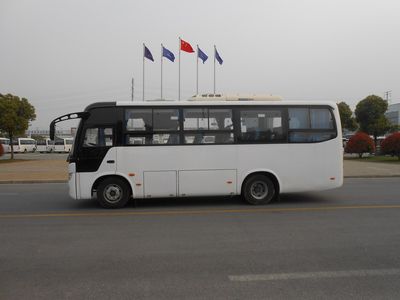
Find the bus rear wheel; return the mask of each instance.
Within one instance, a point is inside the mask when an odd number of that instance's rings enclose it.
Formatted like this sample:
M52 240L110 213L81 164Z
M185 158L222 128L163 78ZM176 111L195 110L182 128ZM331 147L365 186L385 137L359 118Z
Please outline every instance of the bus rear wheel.
M276 188L273 182L269 177L265 175L258 174L254 175L247 179L244 185L243 191L242 195L247 203L254 205L261 205L270 203L274 199L276 192Z
M97 192L97 200L102 207L107 208L122 208L126 205L129 200L130 196L130 190L127 184L122 180L118 178L106 178L98 185Z

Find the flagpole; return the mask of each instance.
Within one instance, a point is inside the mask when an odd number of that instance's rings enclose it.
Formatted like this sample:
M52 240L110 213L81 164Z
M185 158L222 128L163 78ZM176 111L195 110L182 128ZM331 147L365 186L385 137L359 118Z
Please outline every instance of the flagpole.
M134 77L132 77L131 90L131 99L133 103L134 100Z
M161 42L161 101L163 98L163 45Z
M214 95L216 91L216 69L215 65L217 64L215 64L216 56L216 47L214 44Z
M179 61L179 65L178 70L179 68L178 81L178 101L180 101L180 82L181 78L180 80L181 64L181 39L179 36L179 48L178 46L179 55L178 59Z
M143 42L143 73L142 71L143 75L143 81L142 79L143 87L143 92L142 90L143 95L142 100L145 101L145 89L144 91L145 87L145 45Z
M198 95L198 59L199 47L197 43L196 61L196 95Z

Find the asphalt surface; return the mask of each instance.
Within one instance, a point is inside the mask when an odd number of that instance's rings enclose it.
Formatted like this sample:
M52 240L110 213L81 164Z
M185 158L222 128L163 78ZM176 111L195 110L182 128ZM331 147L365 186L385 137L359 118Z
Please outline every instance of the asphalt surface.
M243 204L239 198L157 199L142 201L121 210L106 210L99 208L95 201L77 201L68 198L66 184L50 184L0 185L0 299L269 299L400 299L400 178L381 178L376 179L347 179L342 189L316 193L284 195L280 201L267 206L250 206Z

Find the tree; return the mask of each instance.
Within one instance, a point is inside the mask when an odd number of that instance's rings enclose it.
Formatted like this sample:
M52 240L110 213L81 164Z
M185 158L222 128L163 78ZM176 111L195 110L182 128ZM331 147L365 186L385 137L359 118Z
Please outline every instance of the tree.
M24 134L24 133L28 128L29 122L35 120L36 116L34 107L29 103L27 99L16 96L10 94L4 95L0 94L0 130L6 132L11 141L12 141L15 136ZM11 142L11 159L14 159L13 146Z
M377 144L377 137L386 133L390 129L391 125L384 114L386 112L388 105L387 101L383 100L381 97L374 95L370 95L358 103L355 110L356 120L359 124L360 130L374 136L375 147Z
M400 132L397 132L390 135L383 140L381 144L381 149L384 154L396 155L400 161Z
M369 135L363 132L358 132L350 138L346 145L345 150L346 153L357 153L359 156L360 159L362 157L363 153L370 153L375 151L375 147L373 141Z
M355 119L352 115L352 112L349 106L349 105L342 101L343 102L338 103L339 112L341 120L341 123L342 129L348 129L349 131L353 131L357 129L357 123Z

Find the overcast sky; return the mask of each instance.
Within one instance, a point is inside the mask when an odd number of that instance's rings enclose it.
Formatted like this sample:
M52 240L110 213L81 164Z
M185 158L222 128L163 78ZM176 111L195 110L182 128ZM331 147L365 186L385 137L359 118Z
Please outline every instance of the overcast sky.
M146 99L160 98L160 43L178 56L178 37L180 36L194 47L197 43L210 58L205 64L199 64L199 89L201 93L213 91L213 47L214 43L224 61L222 66L217 65L217 93L256 93L281 95L284 99L345 101L352 106L369 94L383 96L385 91L392 90L392 102L400 102L400 1L336 0L329 1L317 0L262 0L232 1L210 0L128 1L112 0L108 1L0 0L0 93L10 93L27 98L36 108L37 118L30 127L47 129L50 121L59 115L82 110L90 103L100 101L131 100L131 78L135 77L135 101L142 101L142 43L146 44L153 54L155 62L146 61ZM196 55L181 52L181 96L185 99L195 94ZM164 59L164 96L169 99L178 99L178 64Z

